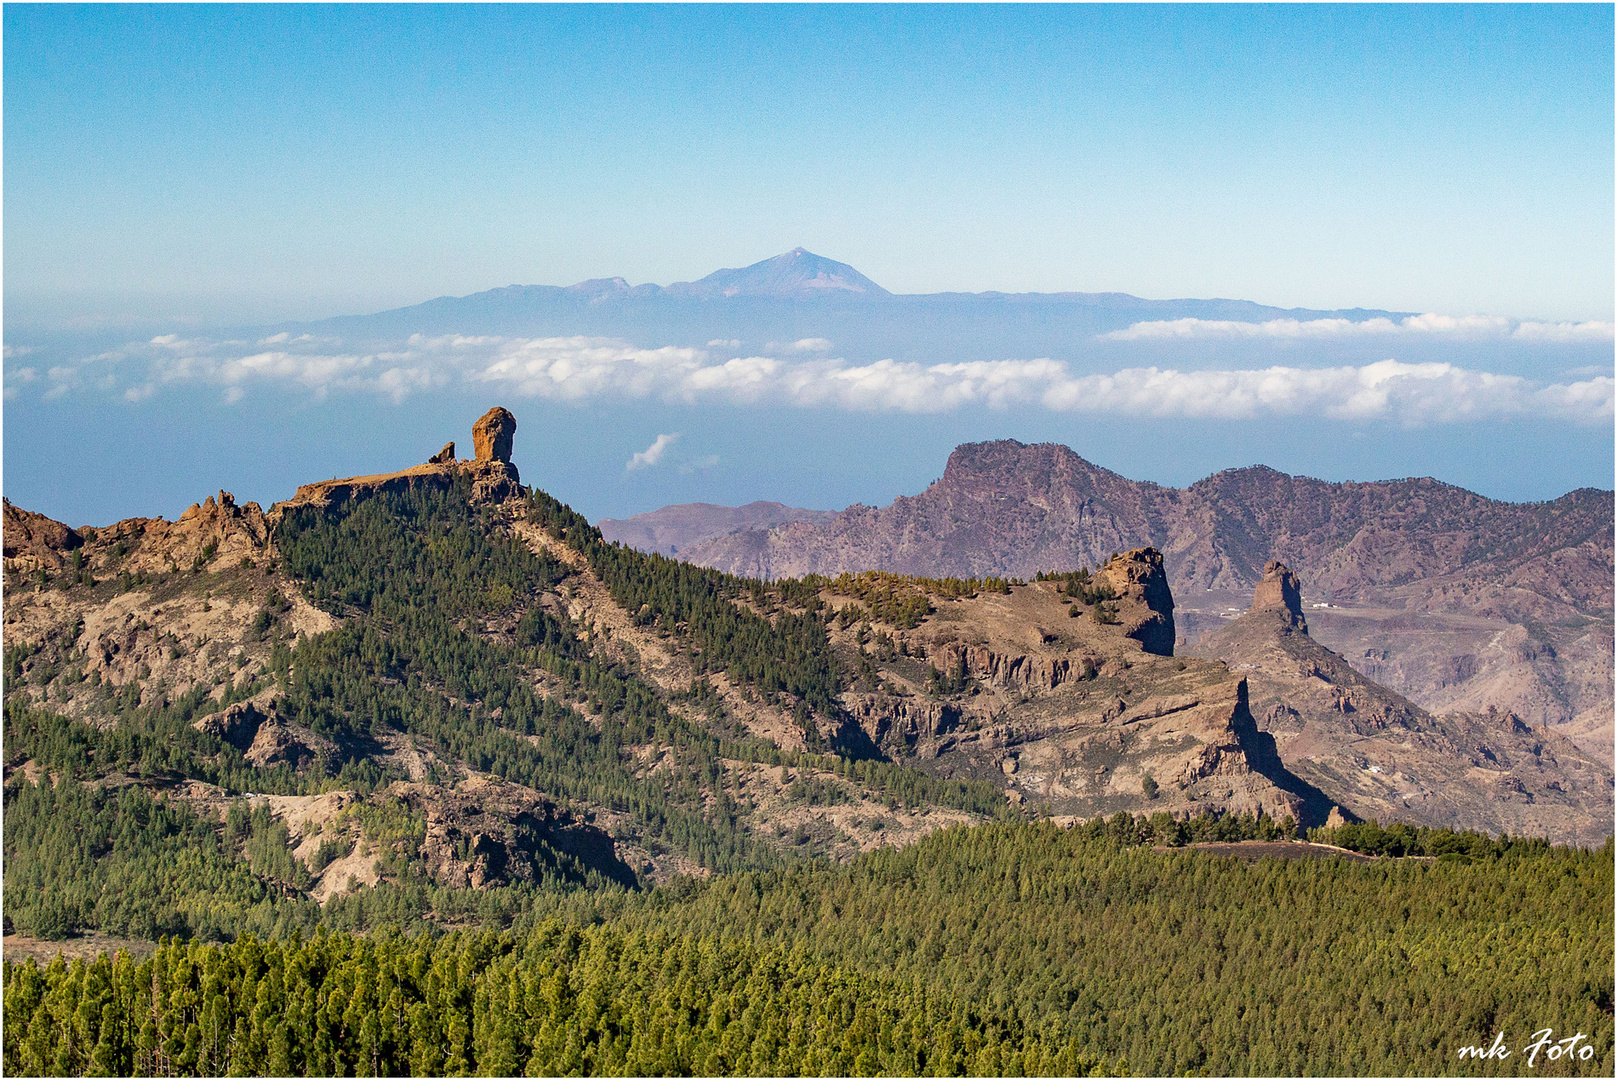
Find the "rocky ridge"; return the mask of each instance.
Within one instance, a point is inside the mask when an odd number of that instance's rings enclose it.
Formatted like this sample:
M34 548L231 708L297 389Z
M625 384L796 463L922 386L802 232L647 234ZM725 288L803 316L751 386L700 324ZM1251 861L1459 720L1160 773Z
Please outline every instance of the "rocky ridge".
M930 612L911 628L871 618L857 597L830 584L823 595L830 607L858 618L833 620L832 639L848 667L863 673L843 699L847 711L873 745L896 760L910 760L942 776L991 780L1004 785L1012 801L1063 815L1086 817L1125 811L1194 814L1213 807L1321 825L1332 808L1331 800L1286 770L1250 716L1246 680L1222 663L1173 657L1171 596L1159 551L1137 548L1110 559L1094 576L1115 598L1074 599L1052 581L984 588L960 599L935 595ZM927 590L924 581L896 587Z
M310 484L266 512L220 491L172 522L145 518L79 531L6 504L6 635L10 692L91 725L115 724L114 698L155 705L201 691L212 698L193 727L237 749L252 766L332 773L338 761L358 756L410 777L379 793L257 797L291 828L289 841L317 880L311 895L323 901L386 875L387 845L365 839L343 812L392 800L422 825L420 848L439 884L478 888L531 879L566 858L616 880L660 880L701 869L677 852L644 839L627 816L604 806L561 805L544 793L498 780L397 733L339 747L283 710L269 669L275 647L338 627L340 619L310 606L279 565L274 528L292 506L322 507L470 476L474 498L502 508L487 521L568 566L566 578L538 599L603 657L654 687L674 714L727 736L752 735L792 752L826 744L915 766L939 777L993 782L1012 804L1080 818L1117 812L1247 811L1319 825L1331 815L1394 816L1585 839L1598 831L1579 816L1601 776L1564 744L1497 720L1432 718L1325 655L1287 656L1290 668L1178 651L1169 557L1146 545L1100 561L1089 593L1073 595L1058 581L985 585L965 592L911 579L879 585L920 599L900 621L874 610L865 587L828 582L816 601L832 614L828 634L846 681L840 712L805 727L792 701L698 670L677 629L623 610L577 551L515 512L522 489L510 457L515 418L494 409L474 429L475 460L456 461L451 443L426 464L397 472ZM832 771L726 759L715 782L781 847L808 842L835 858L912 839L973 815L931 806L900 808ZM1431 792L1423 803L1389 801L1344 763L1372 753L1348 745L1394 729L1416 733L1384 752L1425 754L1405 770ZM1299 583L1284 567L1269 566L1254 611L1308 644ZM135 781L219 815L233 796L199 782L153 777ZM1500 797L1481 809L1448 789L1477 780L1441 756L1469 740L1465 769L1486 771ZM1327 747L1308 678L1321 683L1344 733ZM629 747L645 777L670 767L667 746ZM508 640L518 614L485 619L470 632ZM8 761L7 782L39 781L39 769ZM790 795L808 784L840 792L823 803ZM566 689L536 670L534 690L556 696ZM739 600L773 618L776 602ZM705 677L708 705L695 704L693 686ZM1294 732L1277 704L1305 719Z
M419 853L440 885L481 889L522 881L556 869L554 851L613 881L658 881L707 871L678 850L646 838L633 816L606 806L559 805L548 795L494 778L399 733L339 745L287 712L271 668L275 649L336 628L343 620L311 606L281 566L274 528L295 507L325 508L425 485L443 488L468 475L474 501L494 505L488 522L569 565L568 578L538 601L565 620L608 662L621 664L667 696L671 710L699 725L715 723L709 713L682 701L697 673L668 628L642 625L618 606L575 551L522 518L518 474L510 458L516 419L499 408L481 419L473 433L478 458L457 462L452 442L425 464L396 472L311 483L265 512L222 493L190 508L177 522L136 518L103 528L75 529L6 503L7 587L4 617L9 669L8 696L102 729L118 725L118 711L132 704L159 708L201 692L205 703L191 727L235 749L249 766L334 776L345 761L362 761L410 776L408 783L366 796L339 790L319 796L251 795L289 828L289 843L314 880L309 895L322 902L383 879L390 847L364 840L352 826L326 827L346 810L400 799L425 825ZM809 842L837 858L875 847L909 842L943 825L976 819L972 815L936 806L899 807L827 770L782 768L727 761L719 783L745 802L783 848ZM722 735L757 732L788 751L805 749L804 731L784 705L717 674L710 685L723 710ZM196 779L112 777L117 784L137 783L219 818L241 796ZM805 803L786 794L806 782L844 792L830 804ZM667 746L633 747L647 776L669 767ZM534 688L588 714L567 689L537 670ZM7 760L6 782L46 782L36 763ZM507 641L517 617L487 619L471 632ZM346 846L328 865L324 860L338 842Z
M1278 754L1292 772L1336 799L1348 812L1363 819L1394 820L1437 826L1464 820L1470 827L1521 835L1547 835L1595 845L1613 831L1613 778L1610 766L1549 728L1532 726L1508 711L1435 715L1358 673L1343 658L1309 637L1296 576L1282 563L1270 562L1247 614L1209 634L1189 652L1225 662L1247 679L1251 711L1260 730L1273 737Z
M1502 503L1429 479L1333 484L1260 467L1227 470L1180 490L1134 481L1089 463L1064 446L1003 441L962 445L951 454L943 477L921 493L880 508L854 506L821 523L798 522L730 532L681 549L681 558L736 574L777 578L874 570L927 575L1032 577L1036 572L1100 565L1112 552L1147 546L1159 548L1179 607L1177 630L1187 644L1239 611L1271 560L1283 560L1314 599L1314 633L1369 674L1432 709L1511 709L1534 723L1595 722L1612 711L1613 493L1582 489L1542 505Z

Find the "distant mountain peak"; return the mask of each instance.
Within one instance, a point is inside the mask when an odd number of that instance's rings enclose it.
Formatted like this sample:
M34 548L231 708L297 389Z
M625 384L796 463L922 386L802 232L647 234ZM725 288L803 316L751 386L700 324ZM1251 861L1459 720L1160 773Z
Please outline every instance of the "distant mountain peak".
M712 298L743 296L758 296L797 299L829 295L884 296L891 294L851 266L813 253L800 246L788 252L743 268L721 269L695 282L670 284L666 292Z

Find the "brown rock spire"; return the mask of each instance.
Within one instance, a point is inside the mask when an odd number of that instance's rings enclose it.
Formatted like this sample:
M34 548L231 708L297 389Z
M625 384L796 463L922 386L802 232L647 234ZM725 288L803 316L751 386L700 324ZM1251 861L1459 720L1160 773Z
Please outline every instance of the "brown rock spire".
M517 425L514 415L503 407L493 407L474 424L473 431L475 459L479 461L489 461L510 462L514 435Z
M1117 598L1118 614L1124 627L1124 636L1140 642L1145 652L1172 657L1175 642L1174 603L1165 573L1162 553L1154 548L1148 547L1128 551L1109 560L1097 575L1101 581L1109 584Z
M466 466L473 479L471 495L475 502L499 503L522 494L518 470L510 461L517 422L513 414L502 407L493 407L473 425L475 460Z
M1263 579L1255 588L1250 612L1275 611L1290 628L1307 633L1307 628L1301 605L1300 581L1290 569L1278 561L1272 560L1265 565Z

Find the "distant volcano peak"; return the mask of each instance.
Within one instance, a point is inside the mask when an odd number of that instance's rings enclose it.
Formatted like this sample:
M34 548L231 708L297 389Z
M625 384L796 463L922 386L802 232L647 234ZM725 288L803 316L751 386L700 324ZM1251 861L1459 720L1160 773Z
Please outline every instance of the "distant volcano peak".
M762 296L795 299L843 294L857 296L887 296L888 292L849 265L817 255L800 246L784 254L738 269L722 269L695 282L670 285L667 292L706 297Z

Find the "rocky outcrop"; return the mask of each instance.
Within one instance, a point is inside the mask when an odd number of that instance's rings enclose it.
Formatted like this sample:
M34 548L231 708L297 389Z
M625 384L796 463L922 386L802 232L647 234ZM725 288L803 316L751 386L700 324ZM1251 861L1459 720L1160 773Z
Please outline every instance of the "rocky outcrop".
M273 691L234 704L194 721L192 726L199 731L216 736L241 751L249 764L263 769L285 764L300 772L313 767L317 760L330 759L337 747L334 743L289 720L276 708Z
M276 518L297 505L329 508L386 493L401 493L420 488L448 490L462 474L471 477L471 498L475 503L496 504L523 495L518 469L509 461L517 422L509 411L496 406L477 421L473 429L477 458L469 463L455 460L455 444L450 442L426 463L396 472L323 481L299 486L293 498L273 507L269 516Z
M1208 811L1259 812L1313 826L1323 821L1330 801L1286 769L1273 751L1273 740L1251 721L1245 681L1221 663L1176 659L1146 650L1145 644L1164 645L1173 607L1157 551L1135 550L1111 560L1110 569L1090 579L1101 596L1075 602L1058 581L1033 582L956 598L939 596L919 625L829 623L829 635L847 670L862 670L859 691L842 694L841 703L875 748L894 761L908 761L943 777L967 777L1001 786L1014 805L1041 805L1054 814L1089 818L1123 811L1193 815ZM832 584L821 597L835 608L843 598Z
M300 773L312 768L319 759L332 760L336 746L332 741L321 737L301 726L294 724L277 714L260 725L251 744L244 753L244 759L250 764L260 768L271 768L284 763Z
M292 499L276 504L270 512L272 518L277 518L291 508L305 506L327 509L388 493L403 493L419 488L446 490L452 486L461 466L454 462L418 465L398 472L337 479L300 485Z
M159 573L174 569L215 569L263 559L269 546L270 523L256 501L238 506L231 492L222 491L190 506L175 522L158 519L130 519L97 531L97 540L118 543L131 551L125 568L133 572Z
M1146 652L1162 656L1172 656L1175 642L1174 603L1164 568L1163 556L1157 549L1148 547L1129 551L1108 561L1097 576L1102 583L1109 585L1116 596L1116 614L1124 626L1124 636L1139 642Z
M272 694L265 694L243 701L237 702L219 711L207 715L193 722L192 726L197 730L221 739L243 752L251 746L260 726L270 718Z
M6 569L28 571L59 568L69 560L70 553L83 545L84 539L77 531L44 515L21 509L4 499L3 504L3 554Z
M1093 678L1104 663L1102 658L1083 652L1076 652L1060 656L1013 654L999 652L987 646L952 643L940 646L935 652L934 661L942 670L954 670L963 662L965 673L971 678L1004 690L1028 694L1052 691L1071 682Z
M502 407L493 407L475 422L473 427L474 455L477 461L510 462L514 437L517 425L514 415Z
M1273 612L1287 628L1307 633L1307 625L1302 611L1300 582L1295 574L1282 563L1272 560L1265 565L1263 578L1256 586L1250 611L1255 612Z
M939 738L958 728L961 721L961 709L955 705L932 699L915 696L900 696L881 693L874 694L847 695L845 702L853 719L875 746L914 749L922 740Z
M516 466L507 461L493 460L477 460L463 466L472 478L471 499L477 503L497 504L522 495L522 491Z
M1269 738L1286 770L1323 792L1347 814L1361 818L1549 837L1556 841L1596 844L1613 829L1611 769L1549 728L1531 726L1506 710L1436 715L1370 679L1304 632L1283 565L1272 564L1271 582L1255 598L1251 610L1182 652L1222 661L1245 672L1250 686L1250 709L1259 737Z
M623 885L634 885L636 873L619 858L612 838L591 824L581 821L532 789L483 776L473 776L453 787L395 782L388 791L426 819L426 834L418 853L435 881L447 887L485 888L522 882L535 883L554 873L577 874L592 870Z
M879 508L855 506L822 521L740 528L680 546L680 558L746 576L784 577L878 570L929 576L1033 576L1038 572L1097 566L1113 552L1148 546L1162 550L1169 581L1180 601L1175 626L1190 642L1222 623L1237 595L1243 602L1271 560L1283 560L1310 597L1331 608L1309 608L1309 631L1376 678L1432 709L1509 707L1537 725L1611 714L1614 559L1612 492L1584 488L1544 503L1504 503L1431 479L1335 483L1288 475L1261 466L1223 471L1182 490L1134 481L1086 461L1065 446L999 441L960 445L950 456L943 477L922 492ZM1556 652L1522 659L1496 643L1526 632ZM1428 621L1417 632L1385 620L1399 611Z

